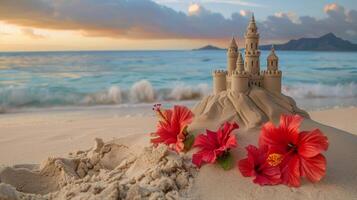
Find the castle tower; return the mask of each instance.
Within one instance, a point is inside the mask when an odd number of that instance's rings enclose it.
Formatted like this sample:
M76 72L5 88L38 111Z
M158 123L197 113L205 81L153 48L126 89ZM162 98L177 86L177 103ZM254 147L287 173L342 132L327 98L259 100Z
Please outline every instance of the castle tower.
M272 46L270 54L267 58L267 69L270 70L278 70L278 60L279 60L276 54L275 55L275 51L274 46Z
M274 47L272 47L270 54L267 59L267 69L264 73L263 85L265 89L271 92L277 93L281 93L281 81L282 73L278 68L278 58L276 54L275 53Z
M250 21L245 34L245 62L244 66L246 71L250 74L250 77L249 86L258 86L258 87L262 86L262 77L260 74L260 52L258 48L259 44L259 35L258 31L254 17L254 15L252 15L251 21Z
M239 51L238 50L238 55L237 64L236 71L243 72L244 70L244 61L242 55L243 54Z
M227 68L228 74L230 74L235 70L236 66L236 64L238 56L238 47L236 42L233 36L232 39L229 48L228 46L227 55Z
M218 94L223 91L226 91L227 88L226 87L227 82L226 80L227 72L223 70L215 70L212 75L213 77L213 92L214 94Z
M249 75L244 71L239 71L237 70L233 72L231 78L232 83L231 87L231 91L235 92L242 93L246 92L249 88Z
M245 34L245 70L248 72L253 75L259 75L260 71L260 63L259 59L260 55L260 51L258 50L259 42L259 35L255 21L254 16L253 14L251 20L252 21L250 21Z
M231 87L231 76L233 72L236 68L236 64L238 55L238 47L236 42L233 36L232 39L229 48L228 46L227 55L227 74L228 72L226 79L227 82L226 89L230 89Z

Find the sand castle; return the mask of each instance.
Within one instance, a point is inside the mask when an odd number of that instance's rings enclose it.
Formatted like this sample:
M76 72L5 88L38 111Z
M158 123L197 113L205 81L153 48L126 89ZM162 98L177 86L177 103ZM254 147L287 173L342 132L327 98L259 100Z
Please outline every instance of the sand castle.
M250 87L255 86L261 87L271 92L281 93L281 84L282 72L278 68L278 58L273 47L272 48L270 54L267 59L267 70L263 71L260 71L260 52L258 48L259 44L259 35L253 14L245 35L245 60L243 60L242 53L238 49L237 43L233 37L227 52L227 70L217 70L213 72L213 91L215 95L223 91L229 90L241 93L247 91Z
M206 121L209 123L217 124L232 120L243 126L250 128L257 127L268 120L276 122L280 115L284 113L289 114L299 114L306 118L310 118L307 113L297 107L295 102L292 98L282 94L282 73L279 69L279 59L273 47L267 59L267 69L261 71L260 66L259 35L257 26L253 14L245 34L245 51L244 60L241 52L238 49L234 36L227 51L227 70L215 70L212 75L213 77L213 94L205 97L194 107L193 111L196 117L195 120L200 123Z

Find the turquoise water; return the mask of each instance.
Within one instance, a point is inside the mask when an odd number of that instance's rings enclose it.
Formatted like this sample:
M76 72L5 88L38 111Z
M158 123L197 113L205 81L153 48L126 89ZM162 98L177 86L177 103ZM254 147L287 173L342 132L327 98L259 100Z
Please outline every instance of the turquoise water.
M15 53L0 53L0 106L5 109L33 108L75 106L81 107L101 105L134 105L140 103L167 101L197 100L211 91L211 72L218 68L225 68L226 56L224 51L107 51L93 52L37 52ZM357 53L284 51L277 51L280 61L280 67L283 72L284 93L295 98L298 103L305 108L319 108L341 106L357 106ZM269 52L262 50L261 63L261 69L265 68L265 60Z

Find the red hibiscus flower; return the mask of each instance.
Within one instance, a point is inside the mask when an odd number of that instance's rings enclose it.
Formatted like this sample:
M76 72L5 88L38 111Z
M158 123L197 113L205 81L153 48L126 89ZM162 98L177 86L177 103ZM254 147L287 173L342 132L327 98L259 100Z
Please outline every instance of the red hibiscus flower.
M259 141L259 145L268 145L271 152L272 152L284 155L284 157L281 164L280 164L282 176L282 182L287 185L296 187L300 186L300 177L305 177L312 182L317 182L325 175L326 169L326 159L321 153L328 149L328 140L326 136L324 136L320 130L316 129L310 132L306 131L299 132L299 127L303 118L297 115L282 115L280 119L280 125L276 128L270 121L263 126Z
M236 136L231 132L236 129L240 127L235 123L230 123L226 122L215 132L206 129L206 135L202 134L198 135L195 140L193 146L201 149L192 156L192 161L196 166L200 167L203 163L203 162L208 163L215 163L218 158L221 165L224 169L230 168L230 164L233 160L229 153L229 150L237 146Z
M161 104L155 104L153 110L157 112L159 119L160 119L157 125L157 131L151 135L155 137L150 141L155 145L162 143L167 145L171 148L178 152L184 151L185 147L185 142L187 138L188 133L187 132L187 126L191 123L193 118L193 114L187 107L175 105L172 110L161 110ZM192 140L193 142L193 137Z
M242 175L246 177L255 177L253 182L260 185L275 185L281 183L281 174L280 170L279 165L283 156L279 154L269 154L269 150L267 145L264 145L258 148L252 145L246 146L247 154L247 158L243 159L238 162L238 167Z

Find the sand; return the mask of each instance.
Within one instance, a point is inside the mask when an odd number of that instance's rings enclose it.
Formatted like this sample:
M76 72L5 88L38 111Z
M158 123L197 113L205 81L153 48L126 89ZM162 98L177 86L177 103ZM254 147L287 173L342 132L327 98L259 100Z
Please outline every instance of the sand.
M77 111L41 113L21 113L4 115L0 116L0 164L14 167L2 167L0 174L0 199L17 199L113 199L117 198L130 199L309 199L357 199L357 136L345 131L356 133L357 127L356 108L345 108L313 112L309 112L311 119L305 119L302 129L320 128L329 138L330 146L326 154L328 164L327 175L320 183L314 184L304 181L300 188L290 188L283 185L277 186L261 187L252 183L250 178L243 178L236 168L229 171L224 171L215 165L206 165L197 171L190 162L189 156L192 152L186 155L177 155L162 147L156 149L150 148L148 134L155 129L155 118L150 115L142 115L124 116L100 111L90 112ZM259 133L259 128L248 129L243 128L236 131L239 147L232 152L236 159L243 158L245 154L244 147L248 144L256 144ZM190 131L196 134L207 128L215 129L219 125L207 120L191 125Z
M194 122L201 123L214 124L218 123L221 124L227 121L236 121L241 127L250 128L257 127L268 120L277 122L281 114L298 114L306 118L310 118L307 112L297 107L296 102L291 97L281 94L271 93L264 89L259 87L253 87L244 93L240 93L231 91L224 91L218 94L210 95L203 98L193 109L195 116Z

